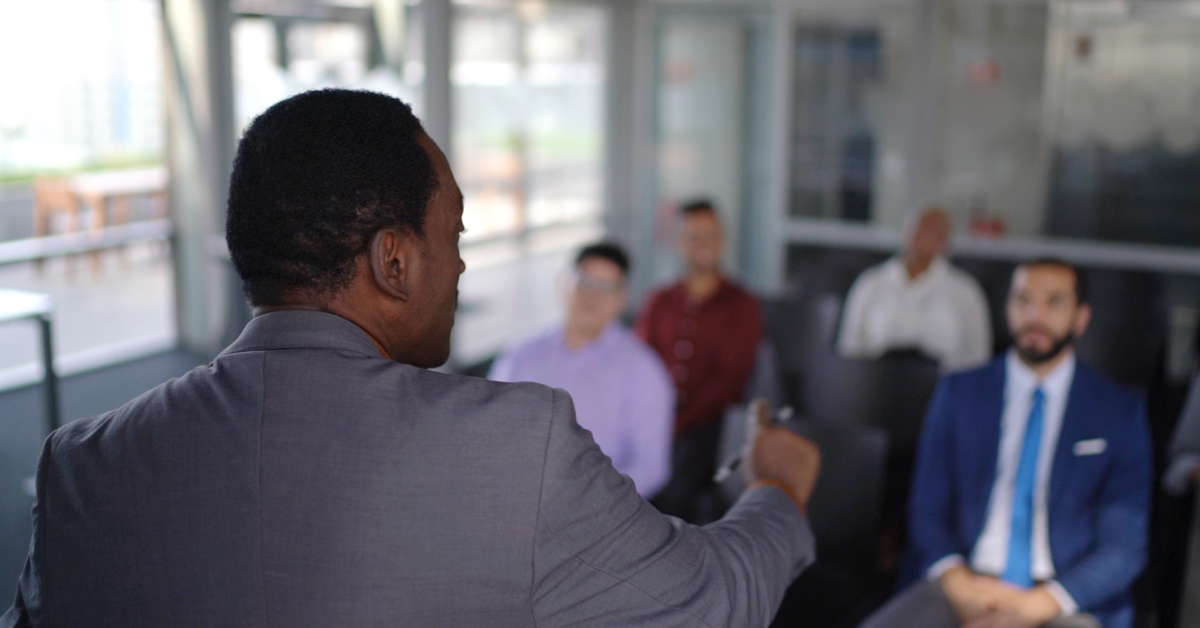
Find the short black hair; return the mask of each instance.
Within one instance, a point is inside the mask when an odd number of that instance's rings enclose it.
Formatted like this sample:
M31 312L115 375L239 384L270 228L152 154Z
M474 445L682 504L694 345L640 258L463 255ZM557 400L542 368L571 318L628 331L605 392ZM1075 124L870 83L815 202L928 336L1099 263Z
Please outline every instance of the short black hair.
M348 286L353 277L356 258L365 252L373 235L383 228L394 228L423 236L426 207L439 182L430 155L418 141L424 130L409 106L396 98L366 91L327 89L302 93L271 106L250 124L239 144L232 171L226 217L226 237L233 264L242 279L244 293L252 305L273 305L299 291L318 298L329 298Z
M620 245L612 242L599 242L583 247L575 258L575 267L579 266L588 258L600 258L610 261L619 267L623 275L628 277L631 264L628 255Z
M716 207L712 200L707 198L697 198L684 203L680 205L679 212L680 216L686 217L702 213L708 213L717 216L718 214Z
M1070 271L1074 275L1077 301L1078 304L1087 304L1089 298L1085 273L1079 266L1059 258L1049 257L1041 257L1019 263L1014 272L1022 268L1028 268L1040 266L1056 266Z

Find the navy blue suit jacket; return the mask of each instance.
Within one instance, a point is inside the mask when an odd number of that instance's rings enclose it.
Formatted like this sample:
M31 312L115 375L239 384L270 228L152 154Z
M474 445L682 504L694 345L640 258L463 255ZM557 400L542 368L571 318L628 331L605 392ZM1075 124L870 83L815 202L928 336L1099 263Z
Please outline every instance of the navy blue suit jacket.
M1108 628L1129 628L1134 623L1130 587L1146 563L1152 475L1152 453L1144 402L1139 394L1126 390L1077 362L1051 472L1048 501L1049 541L1058 581L1076 601L1082 611L1092 613ZM968 559L984 527L997 467L1006 374L1004 357L978 369L944 376L928 409L918 454L910 507L910 536L923 572L943 557L957 553ZM1100 454L1076 455L1076 442L1104 438L1107 448Z

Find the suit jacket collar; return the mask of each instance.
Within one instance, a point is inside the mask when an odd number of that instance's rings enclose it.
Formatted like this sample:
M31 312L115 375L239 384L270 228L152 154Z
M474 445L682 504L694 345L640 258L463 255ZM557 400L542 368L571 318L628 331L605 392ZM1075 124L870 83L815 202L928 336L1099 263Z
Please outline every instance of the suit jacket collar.
M982 472L985 476L980 486L989 493L994 485L997 468L1005 399L1005 388L1007 369L1005 356L994 359L985 369L988 371L987 383L979 400L981 413L978 436L978 442L986 447L980 454L985 462Z
M370 357L383 358L372 338L361 328L347 319L325 312L302 310L283 310L261 315L252 319L243 330L238 339L220 354L225 355L244 352L295 349L321 349L351 352Z

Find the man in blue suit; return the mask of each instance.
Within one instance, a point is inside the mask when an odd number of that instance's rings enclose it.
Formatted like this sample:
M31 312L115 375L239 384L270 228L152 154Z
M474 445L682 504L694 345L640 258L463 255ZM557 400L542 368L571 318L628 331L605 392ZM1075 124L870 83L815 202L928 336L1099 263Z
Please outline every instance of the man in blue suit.
M864 623L864 628L1033 628L1037 626L1131 628L1135 616L1129 589L1145 565L1152 476L1152 455L1143 399L1077 362L1072 341L1086 331L1091 315L1079 269L1060 261L1044 260L1021 265L1014 271L1006 315L1015 345L1006 355L979 369L945 376L930 405L920 445L910 508L910 537L925 578L893 599Z

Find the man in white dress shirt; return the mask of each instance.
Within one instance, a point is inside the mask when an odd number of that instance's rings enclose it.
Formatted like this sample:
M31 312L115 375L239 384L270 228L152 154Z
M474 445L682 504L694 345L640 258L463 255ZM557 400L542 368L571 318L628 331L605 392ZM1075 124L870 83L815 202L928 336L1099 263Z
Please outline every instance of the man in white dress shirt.
M917 350L936 360L948 371L979 366L990 359L992 348L991 324L986 297L973 277L951 265L943 255L949 241L951 226L947 213L939 209L930 209L911 222L902 254L864 272L855 283L848 295L838 341L839 353L846 357L876 358L891 350Z

